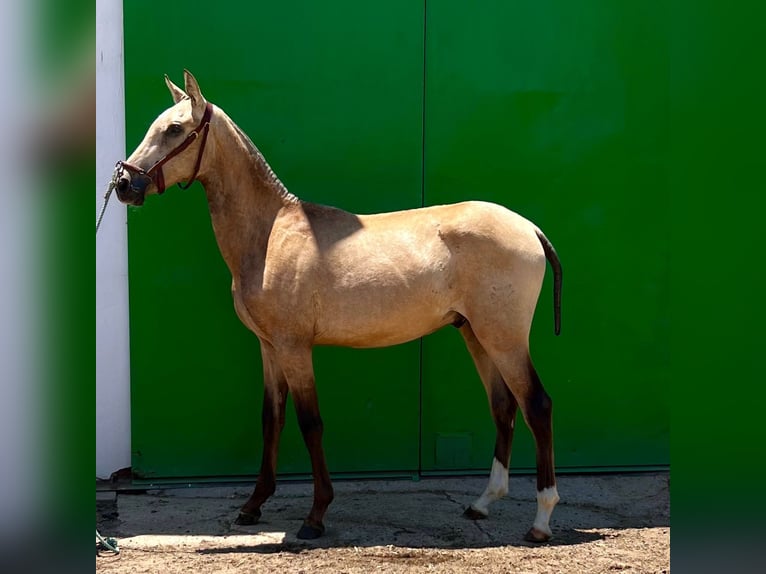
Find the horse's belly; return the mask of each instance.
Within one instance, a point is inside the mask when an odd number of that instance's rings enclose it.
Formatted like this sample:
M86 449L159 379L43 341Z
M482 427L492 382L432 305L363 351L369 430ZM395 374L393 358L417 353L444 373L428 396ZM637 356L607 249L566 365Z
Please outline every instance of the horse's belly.
M434 303L423 302L419 304L402 305L400 301L398 305L385 305L373 304L363 308L358 308L353 304L347 305L343 312L327 317L319 323L315 336L315 343L319 345L331 345L364 348L384 347L404 343L421 337L455 321L457 314L450 309Z
M400 324L392 327L378 325L361 330L357 329L349 330L341 330L331 333L319 333L315 340L315 344L359 348L371 348L386 347L405 343L417 339L436 330L453 321L440 321L414 327L410 324Z

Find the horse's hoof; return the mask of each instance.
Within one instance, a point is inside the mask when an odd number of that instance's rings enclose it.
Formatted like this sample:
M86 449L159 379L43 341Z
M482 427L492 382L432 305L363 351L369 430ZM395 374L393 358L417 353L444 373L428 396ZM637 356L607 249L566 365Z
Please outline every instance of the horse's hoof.
M260 512L252 513L241 511L235 521L235 524L240 525L252 525L257 524L261 515Z
M488 516L484 514L470 506L465 509L463 515L466 519L477 520L486 519Z
M532 527L526 534L524 537L524 541L535 543L541 543L549 541L551 539L551 535L544 532L534 527Z
M297 538L304 540L311 540L316 539L322 536L325 530L323 525L313 526L305 522L300 529L297 534Z

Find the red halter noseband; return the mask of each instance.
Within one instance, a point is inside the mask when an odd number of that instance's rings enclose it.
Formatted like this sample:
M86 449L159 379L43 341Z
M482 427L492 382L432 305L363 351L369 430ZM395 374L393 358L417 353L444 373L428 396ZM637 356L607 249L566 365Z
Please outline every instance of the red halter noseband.
M209 124L212 114L213 109L212 104L207 103L206 108L200 123L186 138L181 144L158 161L147 171L122 161L117 162L118 167L128 170L147 177L156 185L158 194L162 194L165 189L162 166L174 157L186 149L202 132L202 139L193 173L184 186L179 181L178 186L182 189L188 189L195 179L199 170L209 130Z

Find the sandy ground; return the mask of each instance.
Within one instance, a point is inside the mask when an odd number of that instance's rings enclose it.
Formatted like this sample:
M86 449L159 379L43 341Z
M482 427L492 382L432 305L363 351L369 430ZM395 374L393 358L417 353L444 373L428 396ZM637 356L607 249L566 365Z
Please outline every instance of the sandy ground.
M304 483L280 483L276 494L264 506L260 524L245 527L232 524L239 509L251 492L251 486L239 486L152 490L143 494L101 493L97 502L97 527L102 535L116 537L122 552L117 557L104 553L96 558L96 571L107 573L226 573L259 572L296 574L322 572L357 574L379 572L512 572L516 573L573 572L669 572L670 539L669 516L669 478L667 472L586 476L561 475L557 484L561 498L551 521L555 539L545 545L533 545L522 540L533 519L536 510L534 476L511 476L509 496L493 505L489 519L475 522L461 517L463 509L486 487L486 478L429 478L418 481L335 481L336 498L326 516L326 536L316 541L300 541L294 536L310 506L312 486Z

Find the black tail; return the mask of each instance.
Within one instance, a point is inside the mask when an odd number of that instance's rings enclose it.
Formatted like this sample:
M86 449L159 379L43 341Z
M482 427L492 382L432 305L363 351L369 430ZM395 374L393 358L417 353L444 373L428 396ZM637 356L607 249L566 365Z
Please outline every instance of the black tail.
M537 228L536 233L542 245L546 257L552 268L554 276L554 326L556 335L560 335L561 325L561 299L562 277L562 269L561 264L555 249L544 233Z

